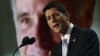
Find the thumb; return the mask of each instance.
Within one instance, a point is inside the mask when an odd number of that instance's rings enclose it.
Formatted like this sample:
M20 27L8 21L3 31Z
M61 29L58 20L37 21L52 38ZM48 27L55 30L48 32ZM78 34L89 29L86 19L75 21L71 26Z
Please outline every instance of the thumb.
M49 53L49 56L52 56L52 51L49 51L48 55Z

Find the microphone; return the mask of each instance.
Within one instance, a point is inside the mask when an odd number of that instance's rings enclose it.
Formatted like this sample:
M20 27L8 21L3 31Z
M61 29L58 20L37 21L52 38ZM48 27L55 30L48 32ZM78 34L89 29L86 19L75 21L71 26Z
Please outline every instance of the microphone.
M30 45L34 43L35 42L35 38L33 37L29 39L29 37L27 36L23 38L22 43L19 47L16 47L18 48L14 51L13 56L14 56L14 55L19 48L25 46L26 45Z
M29 37L28 36L24 37L24 39L22 40L22 44L18 47L20 47L30 44L30 45L34 43L35 42L35 38L33 37L29 39Z

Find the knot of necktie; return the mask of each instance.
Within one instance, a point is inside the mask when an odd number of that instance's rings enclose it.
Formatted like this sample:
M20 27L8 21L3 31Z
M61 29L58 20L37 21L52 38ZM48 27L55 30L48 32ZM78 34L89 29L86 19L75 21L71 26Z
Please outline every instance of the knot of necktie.
M64 39L63 42L63 44L67 45L67 39Z

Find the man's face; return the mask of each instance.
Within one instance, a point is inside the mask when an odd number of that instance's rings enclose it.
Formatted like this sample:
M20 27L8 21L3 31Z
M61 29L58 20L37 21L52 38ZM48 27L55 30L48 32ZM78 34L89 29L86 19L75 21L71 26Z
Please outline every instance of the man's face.
M45 14L46 18L48 24L51 29L52 30L57 33L61 33L63 30L67 29L67 25L68 17L67 16L69 15L65 14L64 14L60 12L55 8L51 8L47 10L46 10Z
M29 38L34 37L36 40L34 44L25 46L20 49L21 53L22 56L47 56L47 50L43 49L42 47L46 45L48 43L43 43L44 39L45 39L47 38L46 33L41 31L44 31L45 28L42 28L47 26L42 25L42 22L40 26L40 21L42 17L42 10L47 3L51 1L45 0L16 0L17 4L17 24L18 24L16 28L18 29L16 29L17 33L17 38L18 44L19 46L22 42L22 39L26 36L27 36L31 37ZM43 39L42 41L39 40ZM48 37L49 40L49 35ZM48 47L47 45L46 47Z

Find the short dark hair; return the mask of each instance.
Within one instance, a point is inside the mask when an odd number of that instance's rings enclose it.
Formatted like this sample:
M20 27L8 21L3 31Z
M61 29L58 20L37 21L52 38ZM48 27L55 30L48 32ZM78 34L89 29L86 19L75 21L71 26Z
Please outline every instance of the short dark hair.
M48 3L43 10L43 13L47 12L45 11L51 8L55 8L60 12L64 14L68 11L67 10L64 5L59 2L55 1Z

